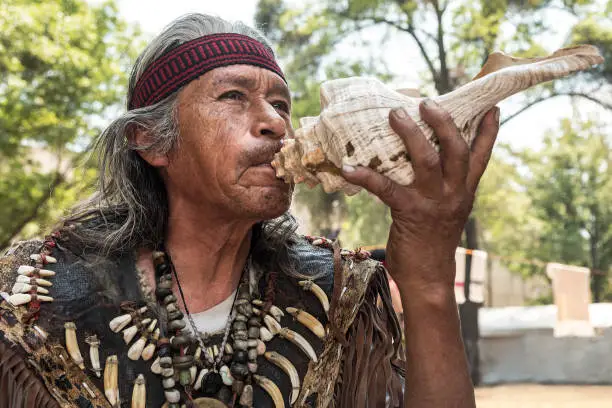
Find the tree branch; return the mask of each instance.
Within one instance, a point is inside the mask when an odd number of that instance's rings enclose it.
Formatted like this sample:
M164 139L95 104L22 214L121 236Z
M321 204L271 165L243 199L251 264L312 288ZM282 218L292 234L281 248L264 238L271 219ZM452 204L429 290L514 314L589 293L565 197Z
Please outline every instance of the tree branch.
M66 180L60 172L56 172L56 175L51 184L49 185L48 194L43 195L39 201L35 203L34 207L31 209L30 213L25 216L12 230L6 238L2 241L0 241L0 249L3 249L9 246L11 242L23 229L28 223L32 221L37 217L39 212L44 205L52 196L53 190Z
M439 74L434 65L432 60L426 50L422 40L417 36L414 27L410 26L405 27L397 23L383 18L377 17L369 17L370 20L376 23L381 23L389 25L399 30L407 33L411 35L418 47L430 71L435 82L438 80Z
M557 93L544 98L539 98L531 102L524 106L520 109L504 119L501 123L501 126L518 116L525 111L534 106L540 103L554 98L563 96L576 97L581 97L596 103L608 110L612 110L612 105L598 99L597 98L587 94L578 92L569 92L565 93Z
M362 18L362 20L369 20L376 24L385 24L407 33L411 35L418 47L422 56L423 57L430 72L436 84L438 82L439 74L434 65L432 60L426 50L423 42L419 36L417 36L415 29L411 24L404 26L397 22L389 20L385 18L372 16ZM359 19L350 16L346 13L330 10L329 9L330 14L344 18L352 19L358 21ZM434 8L438 10L436 1Z
M436 0L434 6L438 24L437 31L437 40L438 52L440 63L439 81L436 82L436 87L439 93L444 94L452 91L450 82L444 38L444 29L442 19L445 8L440 9Z
M436 36L433 34L425 30L421 29L414 30L424 34L426 37L434 41L435 42L437 42Z

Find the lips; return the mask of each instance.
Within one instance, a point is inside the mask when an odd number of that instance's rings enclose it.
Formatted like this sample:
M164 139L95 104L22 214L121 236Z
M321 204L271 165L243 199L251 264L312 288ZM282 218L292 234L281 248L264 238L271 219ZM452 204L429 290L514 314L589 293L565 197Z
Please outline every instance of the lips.
M275 170L271 163L272 163L273 159L274 159L274 155L271 155L256 161L252 166L252 167L261 168L268 168L274 171L275 173Z
M266 155L255 160L253 166L271 166L272 160L273 162L275 155L276 152L270 155Z
M261 171L274 176L276 179L276 171L272 165L275 156L280 150L283 145L280 142L276 143L261 145L249 152L247 157L248 161L248 167Z
M264 172L273 176L276 178L276 171L272 166L270 163L264 163L253 166L251 167L257 169L260 171Z

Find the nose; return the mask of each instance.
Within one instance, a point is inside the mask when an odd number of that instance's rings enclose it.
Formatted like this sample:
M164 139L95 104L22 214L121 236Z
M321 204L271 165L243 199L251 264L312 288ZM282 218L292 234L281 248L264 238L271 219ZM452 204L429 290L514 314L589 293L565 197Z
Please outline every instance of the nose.
M262 136L275 139L280 139L285 136L287 129L287 125L284 118L279 113L271 104L264 100L257 109L256 118L254 124L253 134L257 136Z

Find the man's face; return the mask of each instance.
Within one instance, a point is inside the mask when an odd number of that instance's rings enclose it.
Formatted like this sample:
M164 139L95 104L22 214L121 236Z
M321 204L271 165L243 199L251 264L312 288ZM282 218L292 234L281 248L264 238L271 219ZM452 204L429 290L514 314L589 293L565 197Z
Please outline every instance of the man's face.
M180 135L177 147L170 153L166 176L171 201L177 198L202 206L203 210L210 207L218 214L234 219L251 219L256 221L274 218L285 212L289 207L293 187L276 178L274 169L270 165L275 153L280 150L282 138L289 136L292 131L290 119L290 95L286 84L279 76L265 69L248 65L235 65L213 69L189 84L180 93L178 99L178 123Z

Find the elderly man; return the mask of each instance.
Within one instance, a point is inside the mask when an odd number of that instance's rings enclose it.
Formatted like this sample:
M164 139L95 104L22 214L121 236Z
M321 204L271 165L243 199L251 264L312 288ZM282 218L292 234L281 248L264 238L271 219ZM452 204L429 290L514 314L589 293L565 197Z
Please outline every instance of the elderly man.
M151 42L136 62L130 79L127 110L107 128L98 141L101 164L100 183L95 196L81 205L45 241L23 243L10 250L0 265L0 287L4 292L0 312L0 407L118 406L149 407L384 407L472 407L475 402L465 360L453 291L454 252L498 131L498 110L489 112L471 149L463 141L448 114L432 102L423 102L420 115L436 132L442 151L437 155L402 108L391 111L390 124L404 142L415 170L416 182L405 188L366 168L342 168L345 179L374 193L391 208L393 219L387 247L387 266L400 291L404 317L407 363L397 360L401 332L391 304L385 269L362 251L344 251L329 240L298 236L288 211L293 187L277 179L270 163L285 138L291 137L291 100L286 80L266 39L254 29L196 13L177 20Z

